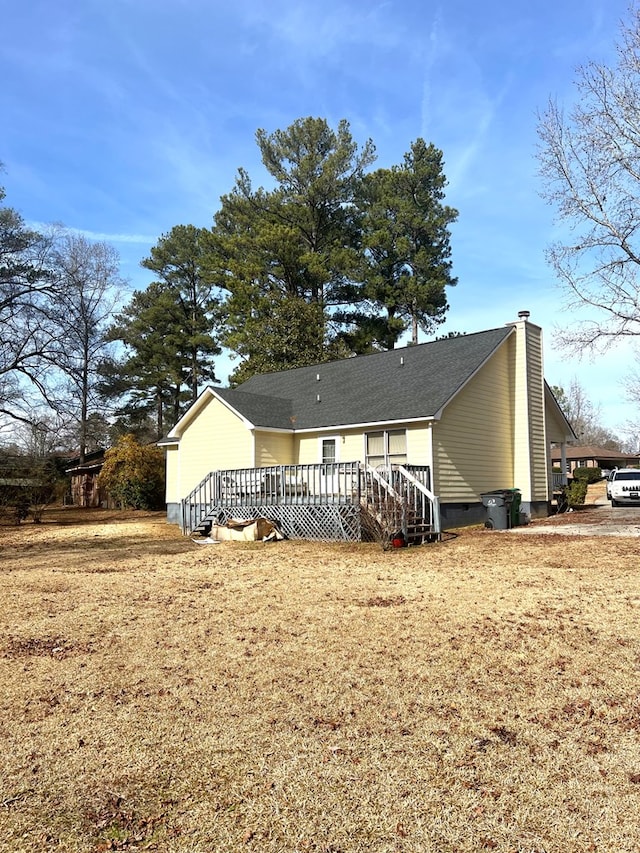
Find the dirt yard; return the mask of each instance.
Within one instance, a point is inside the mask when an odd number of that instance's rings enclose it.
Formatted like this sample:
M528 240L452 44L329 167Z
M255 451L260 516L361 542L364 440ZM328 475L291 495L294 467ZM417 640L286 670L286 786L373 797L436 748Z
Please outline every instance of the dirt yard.
M433 545L385 552L377 545L320 545L300 542L195 544L155 514L60 510L46 514L44 523L0 528L0 747L0 852L9 853L154 850L163 853L277 853L398 853L592 853L636 853L640 848L640 599L637 538L506 533L469 529Z

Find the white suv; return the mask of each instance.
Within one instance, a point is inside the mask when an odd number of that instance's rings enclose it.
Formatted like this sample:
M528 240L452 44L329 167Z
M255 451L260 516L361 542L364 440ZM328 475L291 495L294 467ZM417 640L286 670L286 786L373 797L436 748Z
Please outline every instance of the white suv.
M640 469L624 468L615 470L612 472L607 483L607 493L613 507L624 505L636 504L640 506Z

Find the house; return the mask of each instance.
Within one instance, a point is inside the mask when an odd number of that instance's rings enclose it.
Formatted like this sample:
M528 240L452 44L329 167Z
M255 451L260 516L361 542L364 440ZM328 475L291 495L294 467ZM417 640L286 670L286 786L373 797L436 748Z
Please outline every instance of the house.
M552 466L559 467L570 475L577 467L597 467L607 471L617 467L635 467L640 466L640 454L628 454L617 451L591 445L587 446L570 446L566 448L564 464L560 448L552 448Z
M563 447L575 436L543 377L542 330L522 311L517 321L485 331L333 362L253 377L234 390L207 387L161 443L166 448L168 521L180 524L186 533L208 520L261 513L278 519L286 535L310 538L365 538L375 525L408 527L422 513L422 533L438 535L443 526L460 526L485 520L482 494L499 489L519 489L522 510L534 517L548 514L552 493L551 444Z

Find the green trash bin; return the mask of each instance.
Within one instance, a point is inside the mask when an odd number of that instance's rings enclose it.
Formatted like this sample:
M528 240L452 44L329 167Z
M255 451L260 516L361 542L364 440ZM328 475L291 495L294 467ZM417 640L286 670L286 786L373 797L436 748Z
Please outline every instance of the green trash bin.
M520 522L521 493L519 489L514 488L506 490L512 494L512 500L510 510L511 527L519 526Z
M487 517L485 523L485 528L500 530L505 530L511 528L511 507L513 500L512 490L498 489L480 495L484 506L487 510Z

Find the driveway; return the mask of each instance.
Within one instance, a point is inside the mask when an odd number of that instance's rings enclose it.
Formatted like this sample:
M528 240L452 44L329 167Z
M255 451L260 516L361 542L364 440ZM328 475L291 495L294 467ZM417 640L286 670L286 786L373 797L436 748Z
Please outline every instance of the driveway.
M551 516L547 518L534 520L528 525L513 528L510 532L517 534L558 534L567 535L640 537L640 506L620 507L613 508L605 496L604 483L599 483L589 487L585 506L568 512Z

